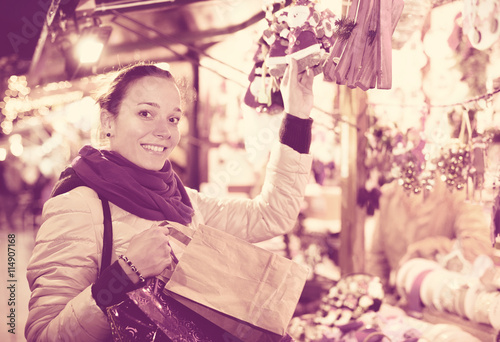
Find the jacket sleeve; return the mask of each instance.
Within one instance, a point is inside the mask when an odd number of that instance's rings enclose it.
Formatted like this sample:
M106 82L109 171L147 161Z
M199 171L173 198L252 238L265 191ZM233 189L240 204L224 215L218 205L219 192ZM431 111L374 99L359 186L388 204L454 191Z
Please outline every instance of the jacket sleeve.
M82 196L82 192L93 190L81 187L70 192L53 198L46 202L43 212L43 223L37 235L34 250L27 269L27 277L31 292L29 304L29 312L25 333L28 341L102 341L110 334L106 316L96 304L91 294L91 284L96 280L101 254L102 242L98 243L96 235L102 240L102 206L97 196Z
M490 237L490 226L483 207L479 204L471 202L465 200L465 194L461 194L462 198L459 197L455 202L455 208L456 215L454 223L455 225L456 238L458 241L464 257L472 263L476 257L483 254L492 257L494 251Z
M301 206L306 186L308 182L312 163L312 156L308 154L302 154L283 144L277 143L272 150L266 171L265 180L260 194L252 199L228 198L214 198L195 192L191 192L191 197L195 199L196 205L204 219L205 224L225 231L233 235L251 242L259 242L289 232L295 225Z

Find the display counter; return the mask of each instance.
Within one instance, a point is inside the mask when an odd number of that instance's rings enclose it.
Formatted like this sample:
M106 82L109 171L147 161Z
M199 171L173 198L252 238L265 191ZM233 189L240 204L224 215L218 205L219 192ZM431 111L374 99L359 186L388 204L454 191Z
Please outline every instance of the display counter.
M440 312L435 309L431 308L424 308L422 312L421 320L428 322L432 324L449 324L454 325L459 327L463 330L469 333L478 339L483 342L492 342L497 341L497 336L498 332L492 326L482 323L477 323L460 317L456 315L444 312Z

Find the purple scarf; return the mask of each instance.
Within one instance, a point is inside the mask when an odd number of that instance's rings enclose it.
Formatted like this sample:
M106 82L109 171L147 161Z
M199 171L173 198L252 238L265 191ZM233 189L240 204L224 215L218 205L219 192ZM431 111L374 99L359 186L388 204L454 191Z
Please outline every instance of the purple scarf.
M190 223L194 212L190 201L182 182L172 168L171 164L168 160L160 171L151 171L137 166L116 152L104 150L98 150L88 145L80 149L79 156L74 159L72 166L78 176L91 188L119 207L141 218L152 220L169 220L184 224Z

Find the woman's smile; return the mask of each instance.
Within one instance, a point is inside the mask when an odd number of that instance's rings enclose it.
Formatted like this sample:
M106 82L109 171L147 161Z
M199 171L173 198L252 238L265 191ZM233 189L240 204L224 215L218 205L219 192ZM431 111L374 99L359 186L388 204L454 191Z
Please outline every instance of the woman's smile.
M142 147L146 150L151 153L162 153L168 148L161 146L149 144L141 144Z

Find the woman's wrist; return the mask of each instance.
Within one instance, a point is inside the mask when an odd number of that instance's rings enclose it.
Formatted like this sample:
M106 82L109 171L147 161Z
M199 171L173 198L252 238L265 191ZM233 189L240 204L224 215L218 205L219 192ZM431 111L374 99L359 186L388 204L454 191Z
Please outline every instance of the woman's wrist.
M134 284L138 284L139 282L143 283L145 280L144 278L139 271L127 257L123 255L120 255L118 261L123 270Z
M306 119L306 120L310 118L310 114L308 113L300 113L286 112L287 114L295 117L301 119Z
M91 292L94 299L99 307L105 312L105 308L123 301L126 297L126 293L137 288L137 285L133 283L131 276L127 275L125 271L126 267L121 266L118 260L116 261L104 270L96 281L92 286Z
M128 276L130 280L133 284L137 284L140 282L140 278L139 277L127 264L124 260L120 259L119 258L118 262L124 273Z
M310 146L312 137L312 124L313 120L309 117L304 119L287 113L284 117L280 128L279 133L280 142L292 148L300 153L309 153Z

